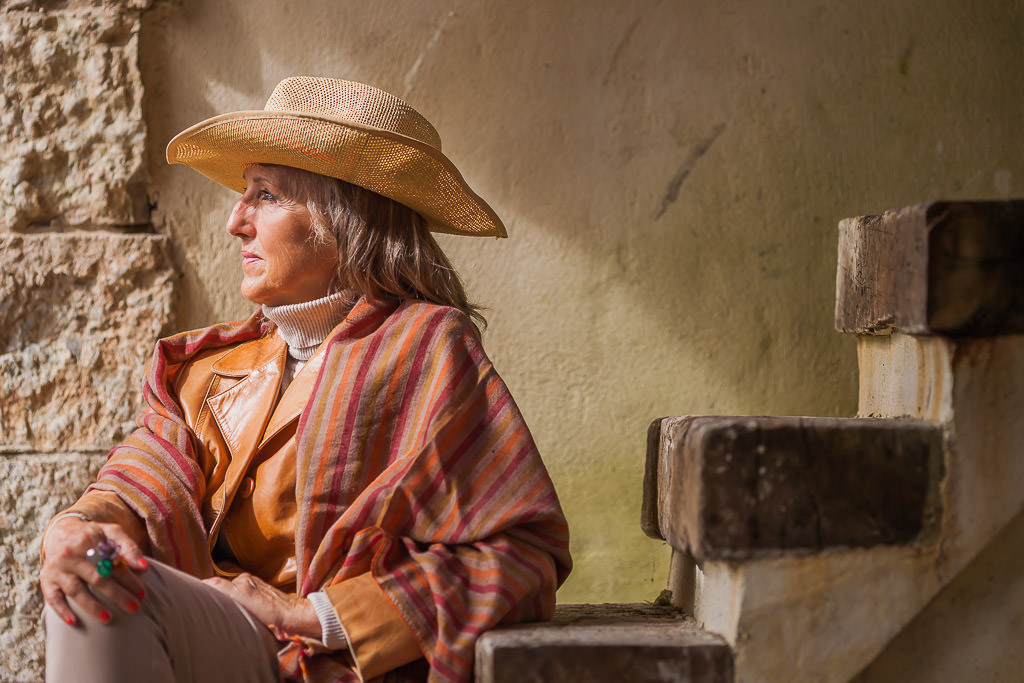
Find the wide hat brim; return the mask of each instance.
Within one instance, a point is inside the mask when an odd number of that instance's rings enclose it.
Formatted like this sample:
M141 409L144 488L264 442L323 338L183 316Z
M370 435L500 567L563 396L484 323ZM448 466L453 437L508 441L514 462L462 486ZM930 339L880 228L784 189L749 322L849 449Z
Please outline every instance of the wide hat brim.
M224 114L203 121L181 132L169 142L166 153L168 163L184 164L231 190L243 193L245 186L243 172L249 164L276 164L305 170L340 179L390 198L414 210L425 218L431 231L461 235L506 237L507 233L501 219L468 185L456 167L438 149L405 135L345 120L302 112L254 110Z

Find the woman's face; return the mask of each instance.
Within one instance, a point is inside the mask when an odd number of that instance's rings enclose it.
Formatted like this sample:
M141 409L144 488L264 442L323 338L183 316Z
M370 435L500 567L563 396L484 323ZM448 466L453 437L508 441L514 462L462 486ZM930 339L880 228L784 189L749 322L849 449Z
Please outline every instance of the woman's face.
M275 306L309 301L326 295L338 264L337 250L333 242L326 244L319 243L311 238L311 220L304 198L294 196L286 189L295 185L287 182L290 169L276 166L250 165L243 174L247 187L229 216L226 227L227 232L241 240L242 272L241 293L253 302Z

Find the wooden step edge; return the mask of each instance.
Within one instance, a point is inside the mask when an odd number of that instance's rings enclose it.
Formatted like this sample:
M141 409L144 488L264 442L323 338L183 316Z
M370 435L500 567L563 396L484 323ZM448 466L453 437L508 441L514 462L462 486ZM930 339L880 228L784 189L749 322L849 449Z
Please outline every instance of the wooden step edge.
M1024 199L997 201L939 201L894 209L881 214L848 218L840 222L836 290L835 325L840 332L863 334L887 334L894 330L907 334L958 337L984 337L1024 333L1024 207Z
M733 654L726 641L718 635L702 631L693 620L675 608L644 604L607 604L603 605L566 605L557 607L552 621L501 627L482 635L477 644L475 677L478 683L547 683L565 681L660 683L664 682L729 683L733 681Z
M943 437L940 427L934 423L905 419L714 416L685 416L659 420L659 445L649 450L646 471L654 473L654 481L645 482L644 530L653 529L676 550L690 554L700 563L706 560L738 561L775 556L811 554L839 548L913 544L934 529L938 519Z

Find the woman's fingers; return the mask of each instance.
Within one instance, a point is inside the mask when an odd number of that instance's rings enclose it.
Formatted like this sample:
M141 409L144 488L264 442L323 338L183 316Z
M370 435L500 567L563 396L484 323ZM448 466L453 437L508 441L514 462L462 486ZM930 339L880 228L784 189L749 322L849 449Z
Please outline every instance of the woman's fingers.
M115 613L97 597L101 597L112 605L130 614L138 612L141 600L145 595L144 584L135 572L145 570L148 566L137 545L118 525L94 523L71 519L53 525L46 536L46 560L40 574L40 587L47 602L62 619L71 625L77 621L68 603L69 599L84 611L104 623L112 621ZM101 573L98 563L87 558L91 549L96 560L103 556L112 563ZM105 547L104 540L112 544Z
M68 598L76 603L80 609L104 623L109 623L113 618L111 611L101 602L95 596L83 580L75 577L69 579L61 589Z
M140 608L140 595L145 596L143 584L139 578L127 567L118 568L108 577L101 576L94 566L90 564L90 568L84 571L89 572L85 581L92 590L87 589L77 594L65 593L80 606L86 607L83 601L95 600L94 594L101 596L121 610L129 614L136 614ZM111 618L104 618L102 614L87 610L105 622L109 622Z
M245 596L240 593L236 584L231 580L217 576L201 579L204 583L218 591L245 605Z
M113 616L108 608L96 598L82 579L72 574L66 573L50 573L41 577L40 583L44 598L58 616L70 625L76 624L78 620L68 603L68 599L73 600L81 610L104 623L112 622Z
M74 613L70 608L62 590L53 583L41 580L40 583L43 596L45 601L57 615L61 619L69 625L74 625L78 622Z
M103 524L100 525L105 536L117 545L119 554L125 561L128 567L134 571L145 571L149 566L147 561L143 555L142 551L136 543L119 525L113 524Z
M45 560L40 573L40 588L45 600L51 607L65 622L72 624L78 622L68 603L68 598L81 594L84 587L80 574L83 570L81 561L86 548L98 541L101 537L96 525L73 518L66 518L53 524L48 530L44 540ZM99 619L102 610L94 607L91 612Z
M266 623L274 623L273 616L272 591L276 590L249 574L244 572L231 580L220 577L212 577L202 580L209 586L233 599ZM265 586L269 591L261 590L261 586Z
M220 577L204 578L204 583L232 598L264 623L278 626L290 633L321 638L321 626L312 605L308 600L284 593L256 576L244 572L230 580Z

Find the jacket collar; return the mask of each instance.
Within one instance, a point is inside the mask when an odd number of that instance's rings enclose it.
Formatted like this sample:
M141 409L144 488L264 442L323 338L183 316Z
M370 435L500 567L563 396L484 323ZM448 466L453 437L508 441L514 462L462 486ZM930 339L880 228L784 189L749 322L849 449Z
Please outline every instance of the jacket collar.
M291 422L297 420L308 403L319 374L323 362L324 342L306 363L285 390L271 416L258 447L262 448L266 443Z
M276 334L272 332L250 342L239 344L219 358L212 366L212 371L220 375L230 377L246 377L256 368L260 367L273 360L281 360L282 366L284 358L283 353L287 347L285 342Z

